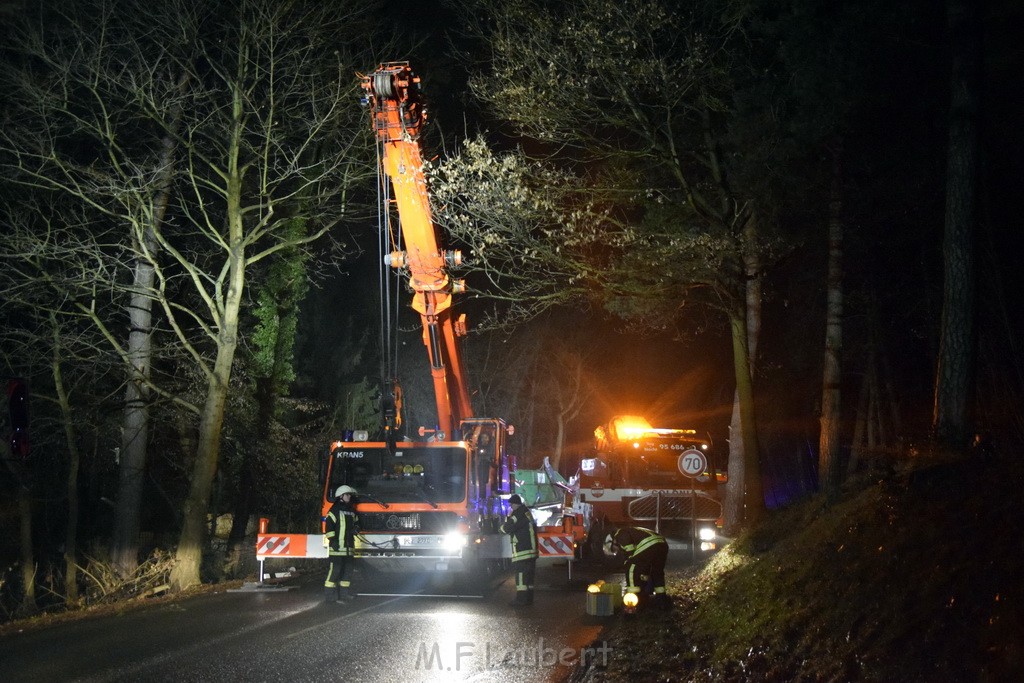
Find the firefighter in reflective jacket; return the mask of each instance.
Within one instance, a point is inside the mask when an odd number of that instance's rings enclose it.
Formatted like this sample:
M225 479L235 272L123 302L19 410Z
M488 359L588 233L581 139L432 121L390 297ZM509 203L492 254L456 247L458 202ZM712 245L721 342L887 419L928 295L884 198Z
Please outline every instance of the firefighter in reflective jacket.
M339 603L344 603L352 600L351 585L349 578L349 563L354 554L355 536L358 532L358 518L356 514L353 500L356 490L349 486L341 486L336 489L335 500L326 517L325 532L325 543L329 550L329 570L324 584L328 600L332 599Z
M667 558L668 546L666 539L655 532L641 527L619 528L607 538L606 547L610 552L622 551L625 556L625 567L627 584L626 592L637 594L642 606L650 596L647 590L649 584L653 594L653 605L663 608L670 608L671 602L665 587L665 566Z
M533 587L538 550L536 526L529 510L523 503L519 495L513 494L509 499L512 511L500 528L500 532L511 535L512 555L512 568L516 578L516 598L510 605L515 606L531 605L533 601Z

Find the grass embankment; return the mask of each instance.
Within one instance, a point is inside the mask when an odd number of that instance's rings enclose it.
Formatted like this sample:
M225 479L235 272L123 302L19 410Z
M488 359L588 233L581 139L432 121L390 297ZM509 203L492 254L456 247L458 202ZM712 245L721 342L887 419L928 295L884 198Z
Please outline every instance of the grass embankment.
M668 586L677 606L673 612L622 616L605 634L616 652L606 668L584 673L589 681L679 680L684 681L1024 681L1024 468L1017 462L924 462L853 485L831 506L816 498L772 513L760 527L741 536L716 555L699 573L670 572Z

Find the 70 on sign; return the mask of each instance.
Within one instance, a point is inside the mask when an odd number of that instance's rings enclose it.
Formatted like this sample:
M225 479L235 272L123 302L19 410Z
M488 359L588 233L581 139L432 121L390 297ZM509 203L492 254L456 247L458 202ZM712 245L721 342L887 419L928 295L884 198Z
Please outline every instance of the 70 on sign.
M680 454L677 461L677 466L680 472L686 476L691 477L695 477L699 476L705 472L708 464L706 457L701 451L694 449L689 449Z

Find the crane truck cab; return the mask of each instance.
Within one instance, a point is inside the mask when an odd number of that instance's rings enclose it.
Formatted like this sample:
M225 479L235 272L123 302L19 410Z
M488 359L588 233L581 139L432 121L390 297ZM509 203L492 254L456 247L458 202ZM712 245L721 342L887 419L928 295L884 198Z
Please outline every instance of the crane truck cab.
M366 432L353 432L353 440L332 442L321 467L322 513L325 517L333 502L332 492L344 484L357 489L356 503L360 532L356 540L356 557L364 559L378 571L416 571L472 574L489 570L488 565L509 555L508 539L496 531L508 510L507 499L511 493L510 474L505 442L509 428L499 419L473 418L462 425L471 436L468 440L398 441L393 444L366 440Z

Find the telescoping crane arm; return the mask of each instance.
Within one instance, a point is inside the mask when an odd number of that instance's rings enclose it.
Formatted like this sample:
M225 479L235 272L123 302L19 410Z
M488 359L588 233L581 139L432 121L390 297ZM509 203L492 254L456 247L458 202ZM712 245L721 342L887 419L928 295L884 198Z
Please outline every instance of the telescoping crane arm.
M464 419L473 417L462 359L456 339L466 333L464 315L453 321L452 295L462 290L462 282L450 278L448 269L461 263L461 252L441 250L438 229L432 218L421 155L420 136L426 121L426 114L420 92L420 78L414 75L407 62L391 62L380 65L372 74L362 77L362 87L366 91L365 102L371 110L374 130L382 150L381 163L385 174L390 180L398 213L405 250L394 250L384 259L390 267L406 269L414 295L412 306L421 316L424 342L428 352L438 417L438 427L449 438Z

